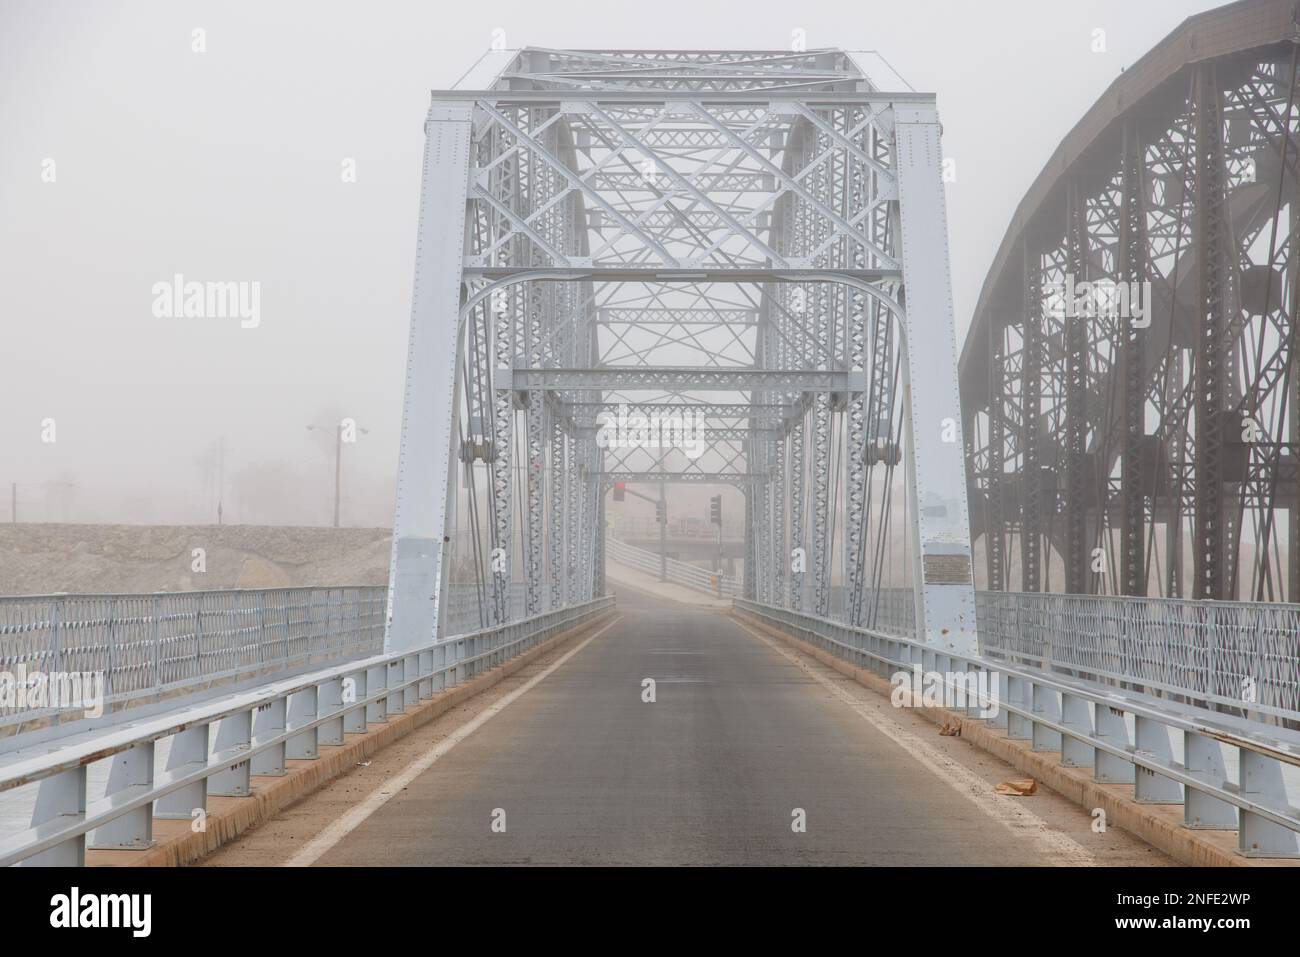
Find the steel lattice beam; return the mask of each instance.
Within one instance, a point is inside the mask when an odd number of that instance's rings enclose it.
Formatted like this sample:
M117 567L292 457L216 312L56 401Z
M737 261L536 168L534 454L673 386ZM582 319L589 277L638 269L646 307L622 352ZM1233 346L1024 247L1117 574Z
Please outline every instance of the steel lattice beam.
M964 420L976 430L970 453L972 504L985 548L988 586L1003 587L997 543L1019 533L1023 589L1300 601L1300 444L1297 429L1296 289L1300 289L1300 136L1294 16L1290 0L1250 0L1191 18L1122 77L1071 132L1026 196L994 258L960 362ZM1121 305L1084 315L1061 308L1080 295ZM1063 295L1065 281L1094 285Z

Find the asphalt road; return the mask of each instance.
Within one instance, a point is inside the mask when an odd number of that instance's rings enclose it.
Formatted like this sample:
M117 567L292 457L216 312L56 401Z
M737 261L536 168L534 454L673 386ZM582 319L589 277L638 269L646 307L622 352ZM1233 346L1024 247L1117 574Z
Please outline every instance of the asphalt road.
M990 797L995 781L1015 772L910 715L917 753L943 747L967 769L918 760L901 739L863 718L827 681L713 609L688 607L624 590L618 596L622 619L453 748L315 861L324 865L627 864L869 864L1002 865L1063 863L1052 842L1079 850L1092 838L1087 814L1054 795L1004 799ZM1087 848L1105 856L1085 863L1158 863L1158 855L1114 829ZM851 685L873 708L898 718L886 699ZM1011 825L986 806L990 801L1015 802ZM655 702L642 701L645 678L655 679ZM795 809L802 809L807 830L793 830ZM298 827L292 843L300 848L307 837Z

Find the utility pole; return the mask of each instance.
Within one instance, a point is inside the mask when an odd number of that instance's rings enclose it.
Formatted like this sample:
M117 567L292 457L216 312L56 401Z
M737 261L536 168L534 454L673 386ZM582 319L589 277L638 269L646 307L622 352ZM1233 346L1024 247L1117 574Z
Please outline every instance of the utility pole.
M660 535L660 580L667 582L666 565L666 526L667 518L666 507L665 482L659 482L660 494L658 500L631 489L627 488L625 483L615 483L615 501L623 501L625 496L629 494L645 501L652 502L655 506Z
M15 525L17 521L16 504L17 503L16 492L17 482L11 482L11 523Z
M352 419L342 419L334 426L335 442L335 459L333 501L333 528L340 528L341 502L341 461L342 447L344 443L345 427L368 435L369 429L359 428ZM325 431L330 427L314 425L307 425L307 431ZM355 439L354 434L348 441L352 443Z
M217 493L217 523L219 526L223 524L223 500L224 478L224 435L219 440L218 472Z
M666 557L666 526L667 522L666 503L666 483L661 481L658 486L660 495L658 503L659 522L660 556L660 581L667 582Z
M717 541L718 549L715 564L715 581L719 597L721 597L722 590L721 583L723 555L721 507L722 495L714 495L710 500L710 522L717 526Z
M336 445L335 468L334 497L333 527L337 529L340 525L340 496L341 474L341 455L343 428L341 421L336 428Z

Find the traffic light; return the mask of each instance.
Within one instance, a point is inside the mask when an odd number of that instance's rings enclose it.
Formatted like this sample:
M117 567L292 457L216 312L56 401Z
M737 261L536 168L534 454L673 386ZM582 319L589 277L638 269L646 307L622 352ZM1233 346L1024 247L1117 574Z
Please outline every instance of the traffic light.
M621 482L617 482L614 486L613 497L613 502L621 502L625 501L625 483Z
M710 523L720 526L722 521L721 514L721 495L715 495L710 500Z
M656 520L661 524L666 523L666 506L664 502L660 501L655 501L656 511Z

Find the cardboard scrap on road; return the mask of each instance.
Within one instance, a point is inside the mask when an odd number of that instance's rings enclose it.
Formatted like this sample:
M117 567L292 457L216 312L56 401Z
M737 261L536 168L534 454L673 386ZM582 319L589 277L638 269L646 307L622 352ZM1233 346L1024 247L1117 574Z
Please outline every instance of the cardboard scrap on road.
M1036 794L1036 781L1030 777L1025 779L1016 779L1000 783L995 786L995 793L1014 796L1026 796Z

